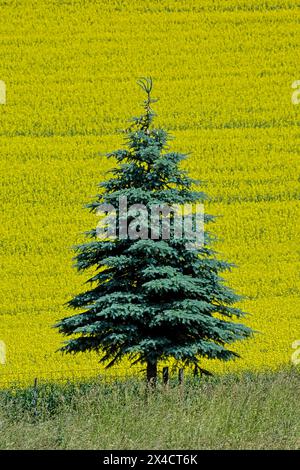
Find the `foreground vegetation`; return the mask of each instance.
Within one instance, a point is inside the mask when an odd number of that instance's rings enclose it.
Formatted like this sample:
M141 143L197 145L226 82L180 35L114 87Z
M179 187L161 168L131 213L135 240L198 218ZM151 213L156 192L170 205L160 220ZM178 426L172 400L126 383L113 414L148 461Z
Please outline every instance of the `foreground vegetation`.
M160 386L156 391L146 394L144 384L136 379L112 384L95 382L63 385L44 385L39 388L37 398L33 389L0 391L0 449L300 449L300 411L299 407L300 375L298 370L286 370L275 373L231 375L187 381L183 388L172 382L167 389Z

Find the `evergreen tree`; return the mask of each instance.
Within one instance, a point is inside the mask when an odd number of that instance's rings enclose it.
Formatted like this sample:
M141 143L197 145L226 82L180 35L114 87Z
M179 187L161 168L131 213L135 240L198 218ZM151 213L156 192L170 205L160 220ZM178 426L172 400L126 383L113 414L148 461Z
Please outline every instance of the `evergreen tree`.
M205 229L204 243L191 249L188 245L185 234L180 238L174 236L175 220L171 213L171 234L169 239L162 239L162 224L157 239L150 239L149 220L139 218L140 238L122 237L99 239L97 229L87 232L90 241L77 247L76 264L79 271L94 267L95 273L88 281L91 288L75 297L68 303L70 307L85 311L61 320L56 326L62 334L73 337L65 342L61 350L68 353L96 351L100 354L100 361L109 367L117 363L125 356L129 358L132 364L146 364L147 380L156 383L158 362L173 358L183 366L193 366L198 371L209 373L201 367L201 358L228 360L239 355L228 348L229 344L248 337L252 333L249 328L233 320L243 316L244 312L232 305L241 298L225 285L219 273L231 268L232 264L219 260L211 246L214 240L211 234ZM138 82L146 94L143 116L133 119L126 136L126 148L107 154L117 160L119 166L114 169L112 178L100 184L101 190L95 201L86 206L95 213L103 203L113 205L117 210L117 235L119 234L122 217L118 205L120 196L126 197L129 207L134 204L144 204L150 210L154 204L181 205L204 201L206 194L192 189L194 182L178 165L187 155L171 151L167 145L169 137L165 130L157 129L152 126L155 115L151 107L155 100L151 97L152 79L142 79ZM205 226L215 218L206 213L204 218ZM134 217L129 213L128 224L132 224Z

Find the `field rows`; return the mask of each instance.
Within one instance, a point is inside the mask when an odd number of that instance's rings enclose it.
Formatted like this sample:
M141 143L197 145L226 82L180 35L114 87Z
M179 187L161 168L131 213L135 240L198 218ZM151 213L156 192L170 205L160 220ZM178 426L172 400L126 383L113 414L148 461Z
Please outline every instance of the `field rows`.
M92 374L81 369L98 367L96 357L62 357L56 351L63 340L51 326L59 319L69 314L63 304L81 290L86 277L78 275L72 267L72 246L82 240L82 233L97 224L97 219L82 208L97 191L97 183L104 179L113 164L103 154L122 146L123 136L119 131L127 126L130 117L139 113L142 96L134 81L142 75L152 75L154 79L154 96L161 98L156 105L157 125L166 127L175 138L170 143L170 149L191 153L184 165L195 178L205 182L204 189L211 197L204 210L220 216L210 228L221 238L216 246L222 257L236 263L239 267L226 275L229 284L246 297L240 306L252 314L245 321L260 333L254 338L236 347L243 359L230 364L211 364L214 371L276 368L290 363L292 342L299 338L300 297L299 293L300 163L300 108L291 104L291 84L297 79L300 14L294 1L189 1L153 0L140 3L128 0L53 2L50 9L47 0L1 2L0 78L7 84L7 105L0 106L1 188L2 223L0 227L2 280L0 290L0 339L7 344L7 364L0 367L0 383L8 372L14 378L23 371L31 377L55 370L58 374Z

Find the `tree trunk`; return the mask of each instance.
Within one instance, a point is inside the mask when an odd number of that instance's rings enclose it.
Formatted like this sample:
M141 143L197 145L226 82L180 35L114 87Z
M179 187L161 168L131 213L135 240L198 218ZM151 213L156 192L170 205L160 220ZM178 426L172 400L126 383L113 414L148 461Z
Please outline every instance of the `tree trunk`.
M152 361L148 360L147 363L147 384L152 387L155 388L157 381L157 362L156 360Z

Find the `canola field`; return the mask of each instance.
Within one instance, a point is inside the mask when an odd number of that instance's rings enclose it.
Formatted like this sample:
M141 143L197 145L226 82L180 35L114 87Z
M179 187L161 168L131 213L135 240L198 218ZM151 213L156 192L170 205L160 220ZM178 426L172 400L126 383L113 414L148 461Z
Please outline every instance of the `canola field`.
M0 385L19 378L85 376L92 375L99 366L95 356L63 356L57 351L64 339L52 327L57 320L71 314L63 304L82 289L86 276L79 275L72 266L72 246L83 240L83 232L96 225L97 219L82 208L97 192L97 183L101 181L113 164L103 154L122 146L123 136L120 130L127 127L129 118L140 113L141 92L134 82L138 77L152 75L154 82L154 96L161 98L154 107L158 115L156 125L166 127L175 138L171 143L173 149L192 153L186 164L192 176L205 181L205 191L212 197L204 210L220 216L212 228L220 238L217 248L222 257L237 264L238 268L226 276L229 284L246 297L240 307L250 313L245 322L260 333L235 347L243 358L230 363L209 363L214 372L274 369L291 363L292 343L300 337L299 256L300 200L300 106L291 103L292 83L300 78L299 46L300 42L300 11L296 1L282 0L146 0L142 2L127 0L64 0L0 0L0 79L6 83L6 103L0 105L1 217L1 281L0 340L6 344L6 362L0 365Z

